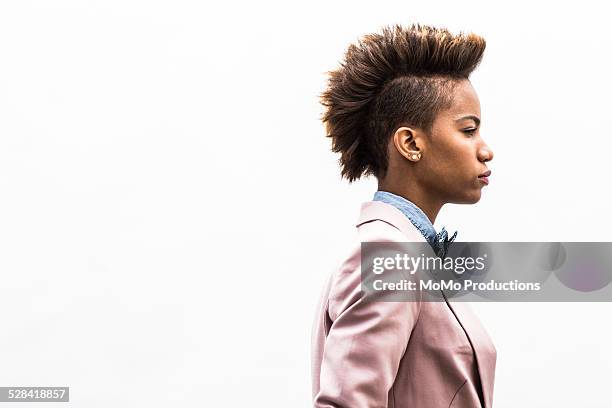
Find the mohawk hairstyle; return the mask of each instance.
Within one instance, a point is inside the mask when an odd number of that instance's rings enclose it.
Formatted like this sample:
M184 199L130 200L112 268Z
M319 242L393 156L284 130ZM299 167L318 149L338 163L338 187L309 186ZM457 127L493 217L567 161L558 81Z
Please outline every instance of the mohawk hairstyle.
M458 80L467 79L480 62L486 46L485 39L473 33L454 35L446 29L416 23L407 28L398 24L382 27L382 33L368 34L349 46L338 69L328 72L327 86L320 96L320 102L325 108L321 119L332 142L332 151L340 154L341 176L351 182L365 175L385 176L388 164L387 146L389 138L398 127L405 125L422 129L430 134L436 116L441 111L450 107L452 100L452 92Z

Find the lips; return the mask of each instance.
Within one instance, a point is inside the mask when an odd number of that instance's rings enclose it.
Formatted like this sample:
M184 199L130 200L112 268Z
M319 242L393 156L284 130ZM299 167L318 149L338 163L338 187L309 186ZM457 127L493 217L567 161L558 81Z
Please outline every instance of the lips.
M488 177L490 176L491 172L491 170L487 170L487 171L478 176L479 180L483 181L487 186L489 183Z

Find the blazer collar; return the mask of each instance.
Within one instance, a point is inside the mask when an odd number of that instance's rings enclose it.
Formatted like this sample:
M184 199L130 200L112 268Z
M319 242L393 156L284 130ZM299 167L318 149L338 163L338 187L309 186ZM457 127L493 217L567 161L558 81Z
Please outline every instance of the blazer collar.
M406 241L427 242L423 235L401 211L394 206L381 201L370 201L362 203L359 217L356 224L356 227L371 221L378 220L385 222L399 230L408 238Z

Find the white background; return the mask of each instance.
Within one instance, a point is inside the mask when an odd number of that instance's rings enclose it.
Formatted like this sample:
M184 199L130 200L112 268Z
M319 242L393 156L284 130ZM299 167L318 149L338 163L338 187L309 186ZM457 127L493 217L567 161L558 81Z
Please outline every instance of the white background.
M0 8L0 386L71 386L71 407L191 406L214 407L310 407L310 328L321 287L350 236L361 202L370 200L377 183L372 179L350 185L340 180L338 166L318 117L322 111L317 97L324 87L325 71L335 68L349 43L385 24L418 22L477 32L488 40L484 60L471 79L482 103L482 135L494 151L491 181L477 206L446 205L435 224L459 231L459 241L609 241L612 225L609 215L611 50L609 15L599 3L485 2L229 2L213 4L199 1L3 1ZM608 407L611 403L609 385L612 366L610 318L612 304L473 303L498 349L494 407Z

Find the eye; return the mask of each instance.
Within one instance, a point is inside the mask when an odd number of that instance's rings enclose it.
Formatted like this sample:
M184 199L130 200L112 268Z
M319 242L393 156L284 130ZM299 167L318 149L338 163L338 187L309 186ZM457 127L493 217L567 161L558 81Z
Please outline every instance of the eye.
M473 128L469 129L464 129L463 132L471 136L475 135L474 134L477 130L477 128Z

